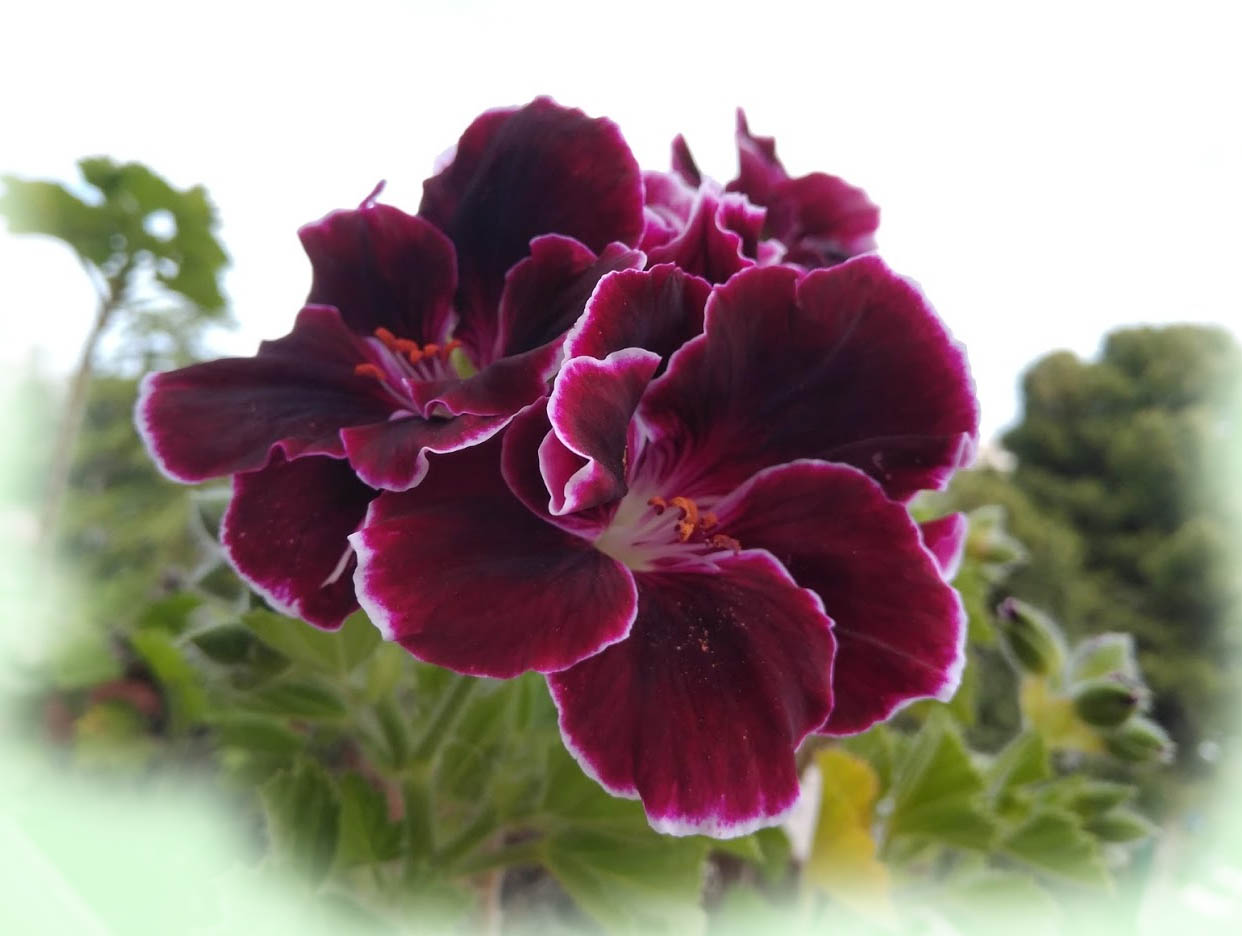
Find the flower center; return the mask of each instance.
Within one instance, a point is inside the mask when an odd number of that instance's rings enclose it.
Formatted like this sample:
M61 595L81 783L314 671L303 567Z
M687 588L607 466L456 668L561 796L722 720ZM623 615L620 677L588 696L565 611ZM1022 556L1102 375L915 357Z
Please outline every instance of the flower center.
M719 521L714 513L702 510L694 500L681 496L666 498L659 496L645 498L632 492L622 500L611 523L595 541L596 548L618 560L634 571L649 571L689 566L710 566L724 554L737 553L742 547L737 540L718 531Z
M408 387L409 381L426 381L458 377L449 358L462 342L453 340L441 345L430 343L421 346L412 340L396 337L388 328L375 328L374 337L364 339L368 361L355 365L354 374L374 378L403 410L418 413L419 409L412 399Z

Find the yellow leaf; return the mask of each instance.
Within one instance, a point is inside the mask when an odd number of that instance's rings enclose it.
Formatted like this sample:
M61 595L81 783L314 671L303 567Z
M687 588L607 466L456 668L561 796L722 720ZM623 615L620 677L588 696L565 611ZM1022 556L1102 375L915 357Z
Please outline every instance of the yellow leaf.
M822 798L812 846L804 871L807 883L845 906L874 918L893 921L894 913L889 899L890 881L888 869L877 857L877 844L871 833L874 808L879 788L878 777L867 762L841 749L828 749L817 754L816 763L822 777Z

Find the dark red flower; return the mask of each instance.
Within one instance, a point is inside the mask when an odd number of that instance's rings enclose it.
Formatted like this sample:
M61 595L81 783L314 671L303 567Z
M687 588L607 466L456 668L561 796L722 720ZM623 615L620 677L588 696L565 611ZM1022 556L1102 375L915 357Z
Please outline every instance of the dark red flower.
M972 454L978 414L963 356L917 290L870 256L806 275L786 267L746 268L715 289L672 265L603 278L565 344L566 358L549 399L523 409L500 438L456 456L417 490L379 496L353 541L359 557L355 588L373 621L418 657L465 672L502 677L533 669L547 673L565 742L587 772L615 794L641 797L653 826L666 832L738 835L778 820L798 796L794 751L808 732L859 732L916 697L949 697L963 663L964 620L959 599L944 579L961 533L955 521L929 525L927 541L901 502L918 490L940 486Z
M222 542L238 571L277 608L331 628L357 607L349 573L354 561L345 538L361 521L375 489L407 490L426 474L428 454L458 451L492 437L523 407L544 395L560 361L562 341L601 275L641 264L642 190L638 166L615 125L539 98L525 107L485 113L466 130L446 168L427 182L419 217L375 202L378 190L356 210L336 212L299 231L314 270L310 295L289 336L262 344L256 356L212 361L144 379L135 422L157 463L171 478L190 483L233 474L235 495L225 518Z

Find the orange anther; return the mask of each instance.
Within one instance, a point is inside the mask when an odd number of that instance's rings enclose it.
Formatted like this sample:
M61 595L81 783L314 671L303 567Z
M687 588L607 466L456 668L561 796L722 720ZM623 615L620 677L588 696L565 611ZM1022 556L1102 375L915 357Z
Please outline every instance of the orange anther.
M425 345L422 350L424 355L429 357L434 355L440 350L439 345L430 342L429 344Z
M395 338L392 342L391 347L395 350L402 353L408 354L412 352L417 352L420 350L418 344L412 340L401 338Z
M354 374L358 376L363 376L372 377L376 379L383 380L383 374L380 369L376 365L369 363L362 363L355 366L354 370Z
M695 524L688 519L683 519L676 522L676 528L679 539L683 542L688 542L691 537L695 532L696 528Z
M657 496L655 496L648 499L648 505L652 507L656 512L657 514L661 514L667 508L668 504L664 498Z
M708 538L709 545L719 549L729 549L736 554L740 552L741 546L739 541L731 537L721 534L716 534Z
M441 349L441 354L446 357L450 355L455 350L463 344L460 339L452 339Z
M702 515L699 524L699 529L705 532L713 528L718 525L719 521L716 515L710 511Z
M393 349L397 340L394 334L389 330L381 326L374 329L374 334L388 349Z
M694 501L682 496L676 496L671 499L669 503L681 510L683 519L689 522L692 530L698 526L699 520L699 513L697 505Z

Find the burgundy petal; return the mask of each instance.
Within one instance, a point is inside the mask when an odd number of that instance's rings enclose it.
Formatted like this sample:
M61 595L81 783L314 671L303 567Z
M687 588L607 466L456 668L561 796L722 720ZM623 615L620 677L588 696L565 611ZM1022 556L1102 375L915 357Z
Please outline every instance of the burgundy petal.
M738 110L737 142L739 151L739 176L725 188L744 193L751 202L768 207L767 232L787 246L784 261L810 268L832 266L848 258L875 248L874 235L879 223L879 211L862 190L826 173L814 173L791 179L776 155L774 138L751 135L744 112Z
M626 493L626 476L631 420L642 394L660 362L659 354L637 348L627 348L612 353L602 360L590 357L576 357L566 362L558 375L548 405L548 413L555 436L568 452L580 457L584 462L567 477L563 469L544 475L550 494L551 513L557 514L574 513L617 500ZM564 452L556 463L565 466Z
M176 480L189 483L263 467L273 446L279 446L288 457L309 454L344 455L338 431L343 427L385 420L394 407L376 380L354 374L354 367L367 359L363 343L342 321L336 309L309 305L300 312L292 332L283 338L262 343L256 357L220 359L169 372L149 375L143 381L135 412L136 425L160 469Z
M351 329L367 336L380 326L421 345L445 342L451 325L452 303L457 284L455 251L452 242L427 221L368 199L358 210L338 211L300 229L299 235L313 266L313 280L308 303L335 306Z
M822 730L835 734L856 733L892 715L899 707L914 699L930 697L948 700L956 689L964 663L965 617L958 594L945 583L934 557L923 547L919 529L903 506L888 499L874 481L852 467L815 461L800 461L762 471L715 507L721 529L747 549L763 549L779 557L796 582L817 592L834 624L838 648L833 678L835 706Z
M964 513L954 513L920 524L923 542L935 559L945 581L950 582L955 578L963 558L968 530L968 521Z
M576 239L597 253L614 241L637 246L643 229L642 184L638 165L616 126L607 119L586 117L581 111L562 107L547 98L539 98L522 108L488 112L476 120L460 138L451 163L425 183L420 213L448 234L457 248L460 277L458 336L480 354L495 346L498 328L497 309L506 272L527 254L531 238L552 232Z
M580 316L587 301L602 276L614 271L642 267L645 259L642 252L618 243L608 244L598 256L576 240L558 235L546 235L531 240L530 255L513 266L506 276L504 290L500 300L500 331L496 352L497 356L519 354L545 345L562 337Z
M673 139L671 163L672 170L691 187L697 189L702 182L703 177L694 160L684 136L679 134Z
M705 331L675 354L666 373L652 383L638 411L654 436L674 440L681 462L672 481L685 496L722 495L761 468L803 457L853 463L880 481L891 498L906 498L922 488L938 488L972 455L979 414L964 356L917 289L891 272L877 257L868 256L801 277L789 267L747 269L714 291L707 304Z
M763 226L764 210L751 205L741 196L730 194L719 195L703 190L699 194L694 210L685 227L676 237L664 244L652 247L647 251L650 263L674 263L686 271L702 277L711 283L722 283L739 270L755 265L754 257Z
M359 527L376 492L359 482L347 462L318 455L288 460L277 450L270 464L260 470L236 475L233 480L233 496L221 523L220 540L233 567L268 603L281 612L323 628L334 629L359 606L355 598L352 579L355 559L347 537Z
M560 365L562 354L559 340L536 349L497 360L470 377L408 382L407 389L412 400L423 414L473 415L482 416L510 415L547 393L549 383Z
M550 492L544 476L556 479L561 489L571 476L585 465L585 459L565 448L552 431L545 398L525 408L513 418L503 434L501 465L502 477L514 495L526 508L546 522L593 541L609 523L616 505L607 505L573 514L558 516L551 513Z
M359 478L368 485L390 491L404 491L419 485L428 471L428 453L449 453L480 444L501 430L509 420L509 415L474 416L470 415L427 419L413 415L384 422L347 428L340 432L345 451Z
M777 561L760 551L723 558L717 574L635 574L639 590L638 618L628 639L547 680L559 710L562 737L585 771L614 794L641 797L652 827L667 833L732 837L774 824L794 805L799 789L794 753L802 738L822 724L832 707L831 675L834 646L831 625L815 595L797 586Z
M600 282L582 317L566 337L564 349L567 358L586 356L603 359L613 352L627 347L642 348L656 353L662 357L662 369L673 353L685 343L702 332L704 307L711 288L705 281L670 264L662 264L645 271L626 271L608 276Z
M540 520L513 497L499 473L499 439L437 461L421 486L402 495L384 494L374 502L363 528L351 538L360 559L355 581L360 602L387 638L398 641L418 658L468 674L507 678L528 670L550 672L569 666L626 637L632 625L636 606L635 582L624 566L594 549L590 542Z

